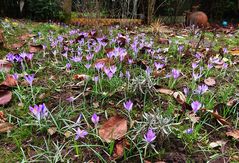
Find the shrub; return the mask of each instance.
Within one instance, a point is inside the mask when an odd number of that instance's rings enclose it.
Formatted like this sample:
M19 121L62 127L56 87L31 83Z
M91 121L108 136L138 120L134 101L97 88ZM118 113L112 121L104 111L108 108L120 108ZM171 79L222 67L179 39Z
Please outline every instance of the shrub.
M26 7L29 13L29 17L32 19L39 20L45 20L52 19L50 20L62 19L62 14L63 16L60 5L60 1L58 0L28 0L26 5L27 5Z

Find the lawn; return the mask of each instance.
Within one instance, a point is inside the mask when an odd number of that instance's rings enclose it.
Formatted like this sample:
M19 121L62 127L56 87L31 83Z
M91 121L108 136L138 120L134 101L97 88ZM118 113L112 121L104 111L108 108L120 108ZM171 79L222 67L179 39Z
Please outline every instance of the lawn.
M56 23L43 23L24 20L0 19L0 29L4 38L2 47L0 42L1 69L0 82L0 162L129 162L239 162L239 129L238 125L239 115L239 28L221 28L199 29L192 27L185 28L173 26L163 26L159 23L149 27L141 26L94 26L73 26Z

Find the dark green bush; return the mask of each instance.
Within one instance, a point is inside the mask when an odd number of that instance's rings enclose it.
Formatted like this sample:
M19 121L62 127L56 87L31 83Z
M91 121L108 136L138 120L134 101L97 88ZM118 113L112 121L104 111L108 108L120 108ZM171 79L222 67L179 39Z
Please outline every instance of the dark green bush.
M53 20L57 20L62 19L62 12L60 2L59 0L27 0L27 7L26 5L29 14L28 15L31 19L40 20L49 20L49 19Z

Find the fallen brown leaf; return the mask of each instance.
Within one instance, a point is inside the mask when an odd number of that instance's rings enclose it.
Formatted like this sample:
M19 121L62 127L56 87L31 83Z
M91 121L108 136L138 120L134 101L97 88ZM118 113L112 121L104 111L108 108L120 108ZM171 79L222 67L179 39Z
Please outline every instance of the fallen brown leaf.
M204 83L208 86L214 86L216 83L215 79L210 77L206 79L205 78Z
M214 148L221 146L221 147L225 145L226 145L227 142L222 140L217 140L219 141L211 142L209 145L209 147Z
M20 40L25 41L32 37L34 37L36 35L27 33L19 37Z
M12 44L11 48L15 50L20 48L24 46L25 42L24 43L20 42L21 43L16 43Z
M4 31L0 30L0 48L3 48L4 44L4 37L3 32Z
M174 91L173 91L169 89L163 88L158 88L157 90L157 87L155 87L156 91L163 94L169 95L173 95Z
M233 50L228 52L230 53L234 56L239 56L239 50Z
M10 71L12 67L12 63L9 62L5 60L0 60L0 71L5 72L9 72Z
M186 102L186 98L184 94L182 92L178 91L176 92L174 92L173 95L176 100L179 104L184 104Z
M121 138L126 134L127 130L127 120L119 116L114 116L109 119L103 124L99 130L99 135L104 141L109 142L113 140L116 140Z
M211 113L216 119L220 124L229 126L230 128L231 124L231 123L227 121L220 115L216 112L211 112Z
M191 122L194 124L198 122L199 122L200 119L201 118L195 115L197 114L193 113L189 113L188 116Z
M17 81L14 79L12 75L8 74L7 74L6 78L0 85L8 86L9 87L13 87L17 85Z
M239 101L239 99L235 99L233 98L229 100L226 105L230 107L234 107L232 106L236 105L237 101Z
M49 129L47 130L50 135L52 135L56 133L57 129L56 127L49 127L51 128L47 128Z
M6 122L2 123L0 123L0 133L4 133L9 131L13 129L14 126L10 123Z
M77 74L73 76L74 81L75 80L84 81L88 79L89 79L90 76L83 74Z
M116 158L122 157L124 153L124 147L122 143L120 142L115 145L113 157Z
M114 63L113 59L105 58L100 58L102 59L97 59L94 63L94 65L98 63L104 63L106 65L113 65Z
M11 101L12 97L12 92L7 90L0 90L0 105L6 105L7 104Z
M159 40L159 44L169 44L169 40L165 38L160 38Z
M43 48L43 46L41 45L30 45L29 48L29 52L32 53L36 53L42 50Z
M0 112L0 123L2 123L6 121L6 117L5 119L4 114L1 110Z
M239 139L239 130L232 130L234 131L226 132L227 137L228 136L231 136L236 139Z

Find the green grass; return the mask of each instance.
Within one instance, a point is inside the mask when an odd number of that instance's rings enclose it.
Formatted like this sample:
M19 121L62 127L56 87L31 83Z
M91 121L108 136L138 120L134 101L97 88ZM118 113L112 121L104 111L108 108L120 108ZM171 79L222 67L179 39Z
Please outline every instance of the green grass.
M153 86L157 85L161 87L183 92L183 87L188 87L190 91L186 99L188 105L197 100L201 102L206 110L212 110L218 104L222 103L219 114L232 123L233 128L238 130L237 121L238 115L237 111L238 106L230 107L225 104L232 98L238 98L239 75L237 66L229 64L238 58L227 54L223 56L228 59L229 66L226 70L213 68L207 71L207 55L200 61L199 65L193 72L200 73L199 67L203 67L202 76L199 80L193 82L191 64L197 60L193 55L194 47L189 55L184 51L185 57L178 53L177 41L186 46L190 40L198 41L198 37L192 34L183 38L171 37L171 45L161 45L156 41L153 45L154 50L163 49L169 47L169 52L161 52L160 56L167 59L164 75L155 79L147 76L143 67L146 65L139 65L136 61L144 61L153 70L155 61L162 62L162 60L153 58L150 53L139 53L136 58L130 45L135 38L122 28L113 28L113 35L109 34L110 27L105 27L97 31L99 37L105 36L110 40L117 37L118 33L123 33L131 39L130 44L124 45L128 55L135 60L131 66L127 60L122 62L114 58L114 63L117 67L116 74L109 80L105 73L98 73L94 67L96 59L106 58L105 50L101 49L97 54L93 49L94 57L90 62L84 57L80 63L74 63L71 59L80 43L68 44L77 38L77 34L69 35L70 30L79 29L78 33L83 31L88 32L93 29L70 26L60 26L56 24L30 22L32 21L18 21L14 24L11 20L1 20L1 27L4 31L5 43L9 45L18 42L17 38L26 33L36 34L35 38L30 38L24 46L14 53L28 52L28 44L34 40L38 44L46 45L48 50L35 53L31 63L24 62L26 69L22 70L16 62L10 73L20 73L19 86L13 89L13 98L9 105L0 108L5 113L7 120L16 126L10 133L0 133L0 143L1 147L0 162L34 161L51 162L95 161L109 162L114 156L118 140L107 143L103 141L98 132L101 125L109 118L115 115L120 115L128 120L128 131L125 137L128 143L129 149L125 148L124 153L117 161L124 162L137 162L145 160L157 161L161 160L170 161L168 157L175 159L176 155L171 156L170 153L177 153L181 155L186 155L185 162L192 162L197 159L207 161L221 156L236 161L231 157L238 154L235 146L238 141L227 137L225 126L221 126L209 112L198 111L195 115L201 118L194 124L189 118L190 110L183 111L183 106L178 103L173 96L158 93ZM219 37L213 40L213 33L206 32L205 36L207 40L211 41L215 44L213 48L216 52L213 56L217 55L220 48L226 47L231 48L238 45L238 39L221 33ZM39 122L29 111L29 106L45 103L49 111L48 117ZM207 77L214 77L217 84L202 95L193 93L203 82ZM63 47L51 47L51 40L56 40L60 34L64 39L64 46L75 50L68 53L68 59L62 56ZM219 148L210 148L208 144L218 140L228 141L225 148L229 149L222 153ZM144 136L149 128L153 128L157 138L150 144L145 143ZM77 127L89 131L85 139L74 140ZM179 69L182 73L178 80L164 77L174 68ZM25 82L23 75L27 74L35 74L32 90L34 98L31 93L31 89ZM148 47L150 40L158 40L157 37L148 32L145 36L138 36L140 41L144 39ZM133 110L129 113L124 109L123 103L130 99L134 102ZM72 78L77 74L87 74L90 79L83 82ZM96 129L91 121L93 112L100 116L100 121ZM83 56L88 54L88 43L81 46L81 52ZM0 49L0 55L3 59L11 49ZM56 127L55 133L51 136L47 129ZM98 75L100 76L97 85L91 78ZM194 128L193 134L186 134L185 129ZM65 100L71 96L77 98L72 102ZM130 72L130 81L125 76L126 70ZM71 63L71 70L66 70L66 63ZM85 67L86 62L92 66L88 71ZM6 73L2 73L1 81L5 79ZM118 43L113 43L108 47L116 47ZM81 113L81 119L77 124L76 121ZM206 45L202 45L199 50L203 50ZM119 77L121 71L124 77ZM56 51L56 56L52 55ZM9 147L14 147L12 151Z

